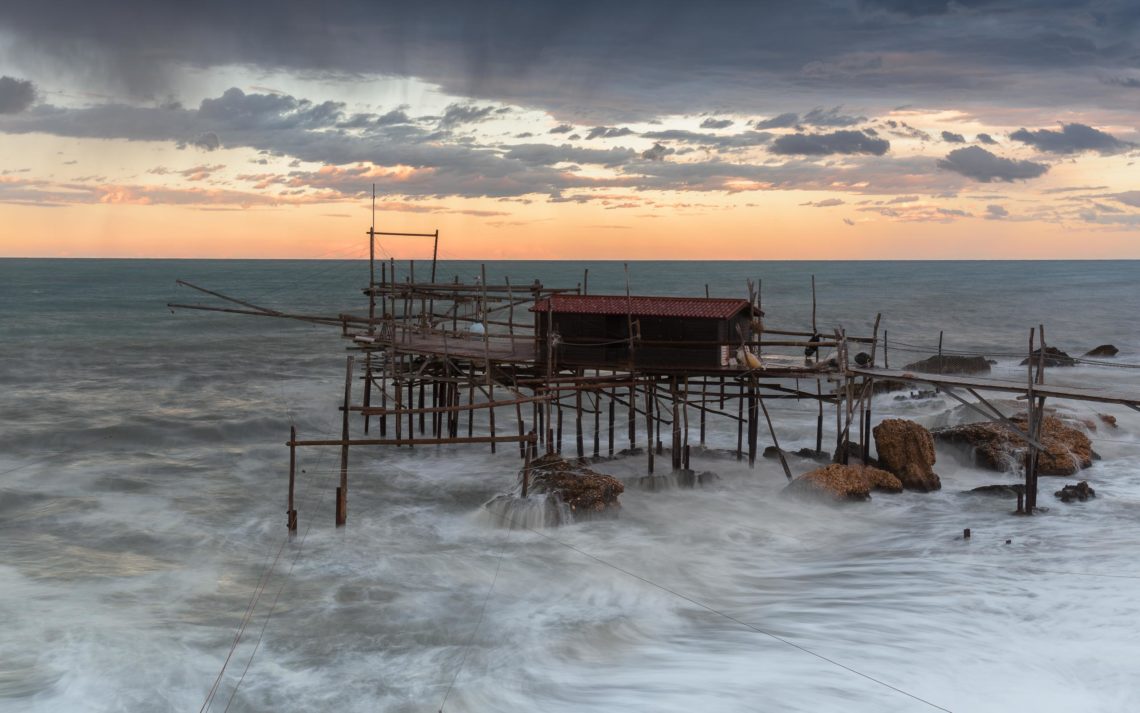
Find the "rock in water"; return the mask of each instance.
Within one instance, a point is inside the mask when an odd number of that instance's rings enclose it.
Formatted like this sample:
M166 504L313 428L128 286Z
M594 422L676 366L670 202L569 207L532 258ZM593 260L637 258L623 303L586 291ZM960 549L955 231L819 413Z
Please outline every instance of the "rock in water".
M1096 347L1085 354L1084 356L1093 357L1115 357L1119 352L1118 348L1111 344L1105 344Z
M1081 481L1075 485L1066 485L1060 490L1055 492L1055 496L1067 503L1077 500L1084 502L1091 498L1095 497L1095 490L1090 487L1087 481Z
M1076 360L1066 353L1055 347L1045 347L1045 367L1072 366L1076 366ZM1034 365L1038 363L1041 350L1037 349L1031 353ZM1030 362L1028 358L1021 361L1021 365L1024 366Z
M1024 484L994 484L976 487L966 492L989 495L1008 496L1015 497L1024 493Z
M896 476L906 489L927 492L941 488L940 477L931 470L936 460L933 439L929 431L915 422L902 419L886 419L873 429L879 465Z
M784 488L783 493L806 496L831 501L860 501L869 500L871 490L886 492L901 492L902 484L897 478L888 472L867 466L831 464L805 474L795 479Z
M983 422L935 430L931 435L939 441L971 447L975 466L998 471L1012 471L1022 466L1027 445L1023 439L1005 426L995 422ZM1046 447L1038 459L1038 475L1071 476L1092 464L1093 456L1090 439L1078 429L1066 425L1058 418L1050 415L1044 418L1040 442ZM1022 429L1027 429L1027 415L1021 414L1010 419Z
M1104 423L1114 428L1118 427L1117 426L1117 420L1114 416L1107 414L1101 413L1096 414L1100 420Z
M557 495L576 515L582 513L600 513L619 510L621 506L618 497L624 490L622 482L611 476L598 473L582 465L566 460L555 454L547 454L531 462L532 469L531 488L534 492Z
M928 373L949 374L973 374L990 373L991 365L985 357L977 356L940 356L936 355L926 359L903 366L903 371L916 371Z

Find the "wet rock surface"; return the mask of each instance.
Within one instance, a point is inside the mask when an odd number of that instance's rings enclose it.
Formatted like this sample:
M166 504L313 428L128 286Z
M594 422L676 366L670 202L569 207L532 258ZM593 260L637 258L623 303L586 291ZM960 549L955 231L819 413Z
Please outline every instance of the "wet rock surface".
M625 488L621 481L611 476L599 473L583 465L562 458L555 454L546 454L531 462L532 472L530 487L532 492L557 495L574 513L600 513L619 510L621 506L618 499Z
M1075 485L1066 485L1061 490L1054 492L1056 497L1067 503L1074 501L1084 502L1091 498L1095 497L1095 490L1089 486L1087 481L1081 481Z
M908 364L903 367L903 371L913 371L942 374L978 374L989 373L991 369L990 362L983 356L966 356L946 355L940 356L936 355L926 359Z
M906 489L927 492L941 488L940 477L932 471L936 459L933 439L929 431L915 422L903 419L886 419L873 429L879 465L897 477Z
M1119 349L1111 344L1103 344L1105 345L1100 345L1085 353L1084 356L1093 357L1114 357L1119 353Z
M975 494L1001 496L1016 497L1024 493L1024 484L992 484L983 486L976 487L966 492Z
M782 492L793 495L819 499L830 502L863 501L870 499L870 494L872 490L896 493L902 491L902 483L893 475L885 471L867 466L831 464L807 473L797 478L787 485Z
M996 471L1012 471L1021 467L1027 447L1025 440L1005 426L994 422L984 422L934 430L931 435L938 441L972 449L974 465ZM1043 423L1040 442L1046 449L1038 454L1038 475L1068 476L1091 466L1094 456L1089 438L1078 429L1065 425L1057 416L1046 416ZM1010 418L1021 429L1027 429L1027 415L1021 414Z

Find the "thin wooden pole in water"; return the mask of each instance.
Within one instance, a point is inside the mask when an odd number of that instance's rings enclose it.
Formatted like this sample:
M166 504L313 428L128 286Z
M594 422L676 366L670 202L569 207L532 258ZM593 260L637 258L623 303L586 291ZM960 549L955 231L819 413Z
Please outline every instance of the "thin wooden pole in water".
M289 472L288 492L287 515L287 528L290 534L296 533L298 524L297 512L294 504L295 482L296 452L296 430L295 426L291 426L290 431L290 440L289 447L290 451Z
M354 361L354 357L350 355L347 359L343 409L342 432L342 439L346 442L341 448L340 473L340 482L337 493L335 525L339 527L346 523L347 511L348 465L348 444L349 436L352 378Z
M615 450L615 430L616 402L614 398L616 394L616 386L610 393L608 412L608 456L613 457Z

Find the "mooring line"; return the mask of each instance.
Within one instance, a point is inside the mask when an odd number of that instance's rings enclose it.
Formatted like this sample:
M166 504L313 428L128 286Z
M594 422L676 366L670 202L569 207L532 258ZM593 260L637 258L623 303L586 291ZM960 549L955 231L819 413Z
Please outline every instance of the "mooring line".
M550 541L567 548L599 563L665 592L757 633L761 634L872 682L936 709L950 713L951 710L861 671L809 649L804 646L751 624L702 602L594 555L566 542L523 524L521 527ZM510 517L511 528L516 524ZM508 519L503 516L498 516L502 519Z
M505 537L499 553L495 571L489 588L484 598L476 624L466 644L459 664L447 689L439 707L439 713L443 713L444 707L462 671L475 638L482 624L489 599L495 588L510 534L513 530L514 525L512 521Z

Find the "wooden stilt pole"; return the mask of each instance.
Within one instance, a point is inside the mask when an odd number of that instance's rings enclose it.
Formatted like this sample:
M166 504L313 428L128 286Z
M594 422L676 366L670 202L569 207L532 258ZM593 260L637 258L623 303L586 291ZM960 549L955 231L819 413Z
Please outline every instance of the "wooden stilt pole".
M757 400L762 410L767 423L770 434L772 438L773 444L777 450L778 457L787 479L790 481L793 477L783 451L779 444L771 418L762 397L757 396Z
M758 423L757 396L755 382L750 382L748 389L748 460L750 468L754 467L757 453L757 429Z
M582 394L581 387L575 390L575 414L576 436L576 447L577 457L580 459L584 457L583 424L582 423Z
M614 399L616 388L610 392L608 415L608 456L613 458L615 451L615 430L616 402Z
M347 513L348 465L348 454L349 448L347 444L349 437L352 378L354 361L354 356L347 356L344 396L342 430L342 439L345 443L341 448L340 473L340 482L337 492L335 525L339 527L345 525Z
M600 457L600 407L601 391L593 391L594 401L594 428L593 455L595 459Z

